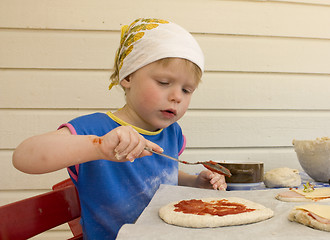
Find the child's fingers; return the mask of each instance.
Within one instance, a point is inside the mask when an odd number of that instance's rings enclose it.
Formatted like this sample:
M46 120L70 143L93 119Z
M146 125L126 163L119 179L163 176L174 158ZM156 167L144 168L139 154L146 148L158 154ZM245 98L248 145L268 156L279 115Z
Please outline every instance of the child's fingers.
M226 184L224 176L216 173L212 173L212 175L210 175L211 179L210 180L210 185L211 183L213 187L216 191L217 189L220 190L225 190L227 188L227 184Z
M144 149L147 147L151 148L155 151L162 153L163 149L158 145L152 142L147 140L132 127L130 126L121 126L112 131L114 131L116 138L116 145L114 148L113 153L117 161L133 161L137 158L149 155L152 154ZM110 141L113 138L109 138Z
M139 141L137 145L130 151L129 152L126 157L127 160L132 162L137 158L144 156L143 153L145 146L145 141Z
M157 152L163 153L161 152L165 151L158 145L148 140L144 139L146 141L140 141L138 145L127 155L127 159L130 161L132 161L136 158L142 157L145 156L149 156L153 154L148 151L144 149L146 148L150 148Z
M148 140L146 141L146 145L145 147L149 148L157 152L161 153L165 152L164 151L160 146L155 143ZM147 150L146 152L148 152Z
M147 140L133 128L129 126L128 126L124 128L118 128L117 133L119 141L114 151L115 151L115 156L118 161L130 161L132 162L137 158L149 155L151 155L152 154L144 149L147 147L149 147L153 149L158 152L163 152L162 148L156 144L152 142Z
M118 133L119 142L115 149L115 157L119 160L128 160L132 161L133 160L138 156L140 155L144 148L146 140L137 132L131 127L126 127L128 128L118 130L117 135Z

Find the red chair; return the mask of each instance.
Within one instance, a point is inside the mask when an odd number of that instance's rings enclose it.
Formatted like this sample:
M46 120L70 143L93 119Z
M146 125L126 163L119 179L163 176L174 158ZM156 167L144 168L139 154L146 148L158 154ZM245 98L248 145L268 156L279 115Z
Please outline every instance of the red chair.
M8 204L0 207L0 240L17 240L30 238L64 223L68 223L74 236L74 237L69 240L78 239L83 239L81 227L79 223L80 215L80 206L78 193L70 178L53 186L53 190L49 192Z

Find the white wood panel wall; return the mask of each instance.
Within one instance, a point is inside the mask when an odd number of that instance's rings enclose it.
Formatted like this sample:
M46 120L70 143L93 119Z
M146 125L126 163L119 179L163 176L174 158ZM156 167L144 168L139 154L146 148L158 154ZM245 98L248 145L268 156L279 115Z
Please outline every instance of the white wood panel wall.
M114 110L124 104L123 95L120 89L107 90L109 76L118 42L120 25L128 24L138 17L158 17L173 21L184 27L194 35L204 51L206 59L206 69L202 83L194 96L186 116L180 122L189 142L182 158L187 161L204 160L223 160L264 161L266 170L284 166L301 169L292 148L292 139L310 139L330 135L330 0L275 0L271 1L175 0L159 1L145 0L131 1L97 0L93 1L83 0L59 1L41 0L22 1L18 0L0 0L0 205L38 194L47 190L55 183L68 177L65 170L54 173L34 176L21 173L12 167L11 156L16 146L27 137L56 129L58 125L80 115L97 111ZM38 239L63 239L71 234L63 226L42 235ZM184 171L195 173L201 168L181 167Z

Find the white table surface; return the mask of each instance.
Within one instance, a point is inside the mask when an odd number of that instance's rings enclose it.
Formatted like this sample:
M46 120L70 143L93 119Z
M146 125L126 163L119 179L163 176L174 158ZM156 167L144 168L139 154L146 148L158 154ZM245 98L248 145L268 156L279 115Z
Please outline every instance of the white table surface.
M305 204L301 203L283 202L275 199L276 194L284 189L259 190L241 191L219 191L178 186L161 185L148 206L137 220L135 224L125 224L120 230L118 234L117 239L121 240L126 239L191 239L229 239L233 240L237 239L270 240L274 239L301 240L330 240L330 232L316 230L294 222L290 222L287 218L288 212L295 206ZM246 225L211 228L205 228L197 229L174 226L166 223L158 216L158 212L159 208L171 202L186 199L213 197L228 197L230 196L241 197L261 204L273 210L275 215L270 219L260 222ZM330 203L321 203L329 205Z

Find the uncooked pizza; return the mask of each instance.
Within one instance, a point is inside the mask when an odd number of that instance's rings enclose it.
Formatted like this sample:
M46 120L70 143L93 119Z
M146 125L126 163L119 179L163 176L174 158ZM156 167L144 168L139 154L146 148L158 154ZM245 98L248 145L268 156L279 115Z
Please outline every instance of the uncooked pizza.
M272 210L262 205L242 198L232 197L226 198L214 198L196 199L184 200L170 203L160 208L159 215L166 223L179 226L195 228L217 227L226 226L247 224L262 221L270 218L275 214Z
M302 189L296 189L292 188L288 190L284 191L280 193L276 196L276 199L283 201L292 202L329 202L330 200L330 189L329 187L319 188L306 188Z
M288 216L289 221L294 221L319 230L328 231L330 232L330 205L310 204L307 205L297 206L292 209Z

